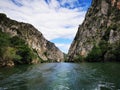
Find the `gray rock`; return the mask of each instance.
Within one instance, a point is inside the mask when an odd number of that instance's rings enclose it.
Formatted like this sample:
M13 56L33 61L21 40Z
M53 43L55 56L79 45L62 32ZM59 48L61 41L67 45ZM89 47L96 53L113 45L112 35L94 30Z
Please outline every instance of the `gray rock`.
M35 27L30 24L21 22L18 22L14 20L9 19L6 15L1 13L0 16L0 28L3 32L8 33L12 36L10 37L17 36L23 39L24 39L31 49L34 49L37 53L40 58L44 61L55 62L59 62L64 60L64 56L63 52L58 49L53 43L45 39L41 32L38 31ZM33 61L32 63L36 63L38 61L34 60Z
M68 53L68 61L74 61L74 58L77 56L81 56L85 58L86 58L91 51L94 46L97 46L102 47L100 46L99 46L102 41L104 41L108 43L107 49L109 46L111 49L112 50L118 46L115 44L120 42L120 13L119 4L120 0L93 0L91 6L88 11L85 17L85 19L82 24L82 25L79 26L77 33L72 43ZM111 51L109 50L106 51L107 54L104 52L103 58L107 59L107 55L110 57L111 57L107 52Z

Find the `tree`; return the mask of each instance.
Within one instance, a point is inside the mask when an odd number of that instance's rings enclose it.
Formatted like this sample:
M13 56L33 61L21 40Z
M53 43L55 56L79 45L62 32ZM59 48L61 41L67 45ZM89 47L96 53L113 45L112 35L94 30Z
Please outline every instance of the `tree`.
M101 61L102 54L101 50L99 46L94 45L94 46L91 51L86 58L86 61L91 61L92 62L97 61L95 62L100 61Z

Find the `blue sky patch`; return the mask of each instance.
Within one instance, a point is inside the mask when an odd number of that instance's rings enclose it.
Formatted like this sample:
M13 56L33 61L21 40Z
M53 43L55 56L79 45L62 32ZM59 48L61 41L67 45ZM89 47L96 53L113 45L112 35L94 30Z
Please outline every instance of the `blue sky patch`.
M13 3L19 7L24 6L19 2L17 1L19 0L11 0Z
M68 0L65 2L63 1L65 0L56 0L59 2L60 6L64 8L73 9L78 8L78 9L82 7L83 7L84 10L87 10L91 4L91 1L93 0L70 0L72 1ZM64 3L63 4L63 2L64 2Z
M56 39L51 40L52 42L57 43L61 43L68 44L72 42L71 39L60 38L56 38Z
M51 0L45 0L46 3L49 4Z

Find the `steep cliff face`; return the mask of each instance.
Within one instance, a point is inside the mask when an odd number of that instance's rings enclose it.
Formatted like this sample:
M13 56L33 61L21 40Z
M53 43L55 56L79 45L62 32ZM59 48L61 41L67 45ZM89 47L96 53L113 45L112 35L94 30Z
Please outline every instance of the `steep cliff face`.
M24 39L27 45L28 43L29 48L30 48L35 52L36 52L39 57L40 58L44 61L54 62L58 62L63 61L64 57L64 54L52 43L45 39L41 32L40 32L35 28L31 25L26 23L18 22L14 20L12 20L8 18L7 17L6 15L1 13L0 16L0 30L2 30L2 32L8 33L11 37L18 36L18 37L23 39L23 41Z
M89 61L100 61L115 60L119 61L118 57L118 50L120 46L120 0L93 0L92 3L92 4L87 13L84 22L83 21L82 25L79 26L78 31L73 41L69 50L68 57L68 61L73 61L76 59L78 59L78 61L81 59L86 59Z

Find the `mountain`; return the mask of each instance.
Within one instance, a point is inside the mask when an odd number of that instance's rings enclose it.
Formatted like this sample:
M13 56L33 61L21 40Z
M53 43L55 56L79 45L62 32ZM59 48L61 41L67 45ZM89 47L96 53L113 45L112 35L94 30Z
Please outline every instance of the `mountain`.
M85 61L95 62L104 61L120 61L120 0L93 0L91 6L88 10L87 14L86 14L84 22L79 27L76 35L72 43L68 53L68 61L74 62Z
M35 27L30 24L21 22L18 22L14 20L12 20L5 15L6 14L0 13L0 44L1 42L0 49L0 65L3 66L12 66L16 64L30 63L47 62L59 62L64 60L64 56L63 52L62 52L51 42L45 39L41 32L38 31ZM37 58L29 58L32 55ZM28 59L28 62L27 60Z

